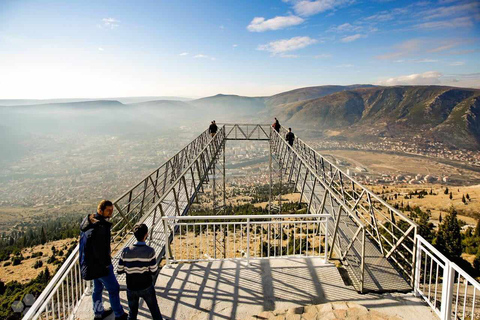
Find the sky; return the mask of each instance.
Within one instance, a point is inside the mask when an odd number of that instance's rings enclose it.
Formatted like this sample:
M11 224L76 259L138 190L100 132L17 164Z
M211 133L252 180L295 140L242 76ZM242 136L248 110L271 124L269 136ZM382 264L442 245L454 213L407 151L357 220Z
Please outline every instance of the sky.
M221 93L251 96L265 96L301 87L334 84L375 84L379 85L430 84L480 88L480 1L441 0L419 1L397 0L221 0L217 1L183 0L110 0L55 1L0 0L0 99L102 98L136 96L160 96L203 97Z

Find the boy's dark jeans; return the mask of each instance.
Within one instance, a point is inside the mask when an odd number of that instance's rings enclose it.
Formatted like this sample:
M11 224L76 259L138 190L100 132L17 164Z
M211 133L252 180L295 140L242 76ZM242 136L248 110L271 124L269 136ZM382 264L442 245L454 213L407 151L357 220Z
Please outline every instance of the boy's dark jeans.
M154 286L153 285L148 288L143 290L133 291L127 289L127 296L129 308L129 313L128 320L135 320L137 319L139 303L139 299L143 298L147 305L150 311L153 320L163 320L162 316L159 309L156 297Z

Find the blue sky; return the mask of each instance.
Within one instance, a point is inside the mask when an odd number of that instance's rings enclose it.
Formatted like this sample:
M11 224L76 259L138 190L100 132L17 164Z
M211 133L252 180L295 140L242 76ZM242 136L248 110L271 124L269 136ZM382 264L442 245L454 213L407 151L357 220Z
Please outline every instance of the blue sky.
M408 84L439 84L459 86L480 87L480 2L448 0L414 1L390 0L344 0L198 1L119 1L50 1L0 0L0 98L43 98L139 96L174 96L197 97L220 93L256 96L268 95L295 88L314 85L368 83L387 85Z

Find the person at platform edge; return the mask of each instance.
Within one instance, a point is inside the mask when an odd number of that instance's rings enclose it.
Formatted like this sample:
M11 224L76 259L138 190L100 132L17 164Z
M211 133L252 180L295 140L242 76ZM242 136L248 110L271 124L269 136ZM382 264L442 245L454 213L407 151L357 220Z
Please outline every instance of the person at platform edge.
M217 132L218 128L214 119L211 123L211 125L209 127L209 132L212 138L213 137L214 137Z
M290 146L292 147L294 142L295 136L291 130L293 129L289 128L289 132L287 133L285 138Z
M128 247L124 248L120 258L117 273L121 274L126 273L127 292L127 296L129 308L129 313L128 320L137 320L139 302L139 298L143 298L147 305L150 311L152 319L157 320L163 319L158 306L153 280L153 276L158 269L155 251L152 247L146 245L145 241L148 235L148 227L144 224L139 224L134 227L134 235L137 240L136 243Z
M281 126L278 119L276 118L275 117L275 121L272 126L275 130L275 131L279 132L281 127Z
M98 205L96 214L91 214L84 218L80 226L80 240L79 257L81 269L81 275L84 280L93 280L93 290L92 294L93 310L95 315L94 319L104 319L114 312L116 320L126 320L127 316L122 307L120 301L119 293L120 289L118 282L114 274L111 258L111 249L110 245L111 237L111 224L108 220L113 215L113 205L111 201L106 200L102 200ZM108 292L111 309L104 310L102 299L102 294L104 287Z

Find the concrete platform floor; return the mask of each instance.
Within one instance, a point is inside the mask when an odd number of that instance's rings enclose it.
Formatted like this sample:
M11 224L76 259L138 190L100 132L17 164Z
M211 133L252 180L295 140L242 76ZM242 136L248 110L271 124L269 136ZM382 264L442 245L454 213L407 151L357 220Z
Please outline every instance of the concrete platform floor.
M396 316L402 319L413 319L432 320L438 318L422 300L410 294L358 294L352 286L345 285L337 268L332 263L324 264L321 259L311 258L292 258L286 259L251 260L250 266L246 266L244 261L218 261L173 265L162 269L155 286L161 312L166 319L245 319L262 312L330 302L351 302L359 304L371 310L376 310L390 316ZM91 300L88 296L80 306L76 315L76 319L92 319ZM139 312L139 319L151 319L146 303L142 303ZM125 292L121 292L121 299L126 311L128 307ZM105 300L109 301L106 293Z

